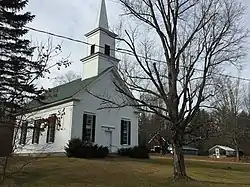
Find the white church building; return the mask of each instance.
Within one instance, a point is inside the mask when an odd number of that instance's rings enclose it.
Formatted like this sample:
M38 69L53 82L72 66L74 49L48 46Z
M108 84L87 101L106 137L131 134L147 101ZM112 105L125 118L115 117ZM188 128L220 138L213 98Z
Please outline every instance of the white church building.
M109 30L105 1L106 0L102 0L99 14L98 25L95 29L85 35L88 39L88 43L93 44L88 47L88 54L85 58L81 59L83 66L83 73L82 78L51 89L44 103L33 102L33 111L26 115L27 119L22 124L19 136L17 148L14 153L21 154L52 153L65 153L64 149L69 140L73 138L80 138L86 141L89 141L99 145L108 146L111 152L117 152L119 148L132 147L138 145L138 111L132 107L125 107L117 109L101 109L103 101L98 96L104 94L110 98L120 98L124 99L125 96L117 92L114 80L117 79L116 84L123 84L117 71L117 67L119 62L115 55L115 40L116 34ZM54 121L41 131L39 128L26 128L29 126L40 126L39 119L46 118L54 115L62 117L55 119L60 121L60 126Z

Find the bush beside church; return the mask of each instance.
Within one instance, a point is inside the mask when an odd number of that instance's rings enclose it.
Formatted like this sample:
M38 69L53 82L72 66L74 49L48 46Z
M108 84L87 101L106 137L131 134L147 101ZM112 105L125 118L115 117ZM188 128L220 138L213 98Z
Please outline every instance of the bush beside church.
M109 151L108 147L100 146L89 142L85 142L78 138L74 138L74 139L69 140L68 144L65 147L66 154L68 157L83 158L105 158L109 155ZM149 157L149 149L145 146L134 146L136 147L127 148L123 148L118 150L118 155L121 156L126 156L131 158L135 158L148 159Z
M80 139L76 139L78 138L74 139L71 139L65 147L66 154L68 157L83 158L104 158L108 156L109 155L109 151L108 147L106 147L95 145L89 142L84 142Z
M149 157L149 149L145 146L136 146L132 148L123 148L118 150L118 155L122 156L126 156L131 158L135 158L148 159Z

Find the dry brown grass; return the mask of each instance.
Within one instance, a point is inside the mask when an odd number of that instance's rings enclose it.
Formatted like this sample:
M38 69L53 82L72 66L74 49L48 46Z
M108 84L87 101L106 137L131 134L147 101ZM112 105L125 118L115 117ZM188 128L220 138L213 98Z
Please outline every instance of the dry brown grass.
M182 181L174 183L170 178L172 174L171 159L161 159L155 158L148 160L136 160L124 158L110 158L103 160L91 160L57 157L52 157L48 158L42 158L31 163L20 172L15 175L10 177L6 182L5 186L21 186L25 187L32 186L42 187L47 186L60 187L58 186L89 187L94 187L98 186L107 187L137 187L141 186L150 187L183 187L204 187L208 186L217 187L245 187L250 186L250 165L237 164L213 163L187 161L187 170L190 177L196 179L196 181L188 182ZM13 166L12 169L16 169L17 166Z

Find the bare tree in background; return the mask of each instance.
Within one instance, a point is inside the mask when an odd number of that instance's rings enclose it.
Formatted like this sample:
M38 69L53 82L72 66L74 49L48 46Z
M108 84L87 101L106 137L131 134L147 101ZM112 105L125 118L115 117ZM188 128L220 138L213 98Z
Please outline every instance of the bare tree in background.
M246 85L247 89L245 90L244 99L244 104L245 108L248 112L250 115L250 85L249 83L247 87Z
M72 71L68 71L68 72L62 75L58 76L54 78L53 85L56 86L62 85L73 81L77 79L81 78L81 75L79 75Z
M135 107L145 112L153 113L159 116L168 122L168 128L171 129L171 141L173 148L173 164L174 166L173 175L175 179L187 178L182 147L185 135L191 133L194 128L190 123L193 118L199 110L214 93L213 83L212 78L228 64L239 65L239 60L245 56L244 49L244 43L247 36L247 32L241 24L241 19L244 14L244 8L238 1L230 0L129 0L118 0L122 6L124 10L123 16L128 18L128 23L123 24L129 28L125 30L125 37L119 39L127 45L128 49L119 49L120 51L128 54L119 68L119 73L122 80L136 96L134 98L128 90L114 79L114 83L117 91L127 99L118 102L111 98L97 96L103 100L103 106L117 108L129 106ZM162 105L154 104L155 97L159 100ZM136 102L127 102L131 100Z
M237 161L241 160L240 159L240 146L243 141L246 140L247 135L249 134L249 130L247 126L248 120L248 114L244 110L244 97L243 92L244 88L239 78L235 80L228 78L224 78L216 83L216 87L219 92L215 99L216 103L217 113L217 117L220 128L221 134L223 137L224 141L235 148Z

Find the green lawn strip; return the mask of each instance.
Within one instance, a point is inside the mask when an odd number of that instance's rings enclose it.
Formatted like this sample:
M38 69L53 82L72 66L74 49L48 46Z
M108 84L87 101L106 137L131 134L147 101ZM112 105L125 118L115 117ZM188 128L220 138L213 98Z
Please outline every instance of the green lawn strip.
M120 157L101 160L90 160L61 157L51 157L49 158L42 158L33 162L28 165L20 172L9 178L8 182L13 184L14 183L18 186L38 186L53 186L57 187L62 186L72 186L76 187L81 186L87 186L92 187L96 186L111 187L123 187L144 186L161 187L165 186L174 187L204 187L208 186L221 187L241 187L250 186L250 166L246 165L234 164L234 165L222 163L204 163L192 161L187 161L186 163L189 176L197 180L186 183L185 181L173 182L170 178L172 175L172 161L169 159L156 159L140 160ZM12 167L16 169L17 165Z

